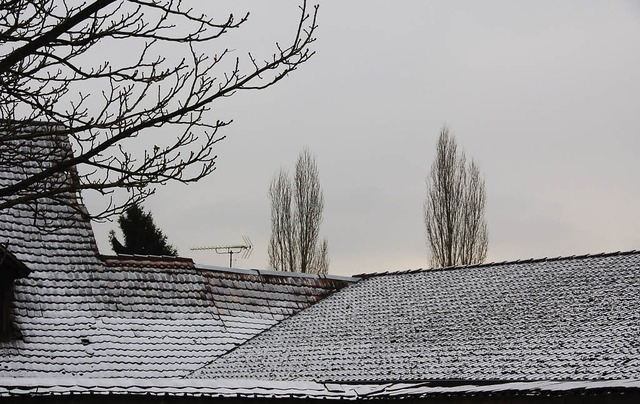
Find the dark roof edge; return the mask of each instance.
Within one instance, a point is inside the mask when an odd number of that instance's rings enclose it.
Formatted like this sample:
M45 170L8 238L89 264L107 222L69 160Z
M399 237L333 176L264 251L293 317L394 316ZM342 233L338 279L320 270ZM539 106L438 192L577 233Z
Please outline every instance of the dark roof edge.
M395 271L377 272L356 274L352 277L359 278L366 278L389 275L400 275L424 272L445 271L467 268L477 268L517 264L530 263L551 262L567 260L576 260L588 258L594 258L618 256L640 254L640 250L631 250L627 251L605 252L600 253L566 256L534 258L519 260L484 263L479 264L455 266L436 268L423 268L407 270Z
M197 269L224 272L243 274L261 276L270 276L293 277L319 279L327 279L348 282L357 282L360 278L345 276L333 275L313 274L294 272L277 271L271 270L247 269L235 268L216 266L195 263L195 268Z
M48 378L0 378L0 397L28 397L58 395L63 396L98 394L121 395L130 395L218 397L254 397L283 398L303 396L309 398L335 399L424 397L453 394L468 395L504 393L529 394L533 392L563 393L597 391L640 391L640 380L549 381L507 382L489 385L477 385L470 381L466 384L447 387L434 387L424 383L370 383L354 384L302 381L272 381L249 379L140 379Z

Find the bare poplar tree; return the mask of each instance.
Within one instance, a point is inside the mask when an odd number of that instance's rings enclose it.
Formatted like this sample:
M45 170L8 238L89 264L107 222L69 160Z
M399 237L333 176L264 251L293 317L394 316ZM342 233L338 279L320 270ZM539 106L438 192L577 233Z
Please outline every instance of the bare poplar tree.
M271 202L271 225L272 233L268 250L270 267L285 271L294 271L299 267L298 263L299 259L297 237L292 208L292 185L288 173L282 169L271 183L269 191L269 198Z
M315 159L307 148L300 153L296 164L293 182L287 172L282 170L275 176L270 186L269 193L271 204L271 223L272 233L268 249L269 259L269 264L272 268L283 271L327 274L329 262L327 240L319 241L319 231L322 218L324 203L323 194L320 186L317 165Z
M432 267L444 267L480 263L485 260L488 244L488 234L484 214L486 200L484 179L480 175L477 164L473 161L467 165L464 152L458 152L455 138L451 136L447 127L443 127L438 140L436 158L432 165L430 175L427 179L427 196L424 206L424 217L428 246L430 250Z
M211 116L212 105L240 92L265 89L287 76L315 54L310 48L316 27L317 5L309 12L305 1L300 7L300 18L291 24L291 39L275 44L270 55L263 58L249 52L242 54L218 40L244 25L249 15L211 18L197 11L197 3L178 0L47 0L15 1L0 2L0 165L30 165L44 156L24 154L31 144L56 141L63 149L70 139L72 149L64 159L51 159L37 171L13 182L0 184L0 210L19 204L37 205L37 200L44 197L54 198L69 192L92 190L108 196L104 211L93 215L99 218L117 214L153 193L154 185L174 181L187 183L196 181L214 171L215 156L212 146L225 137L219 132L233 121ZM125 196L114 197L114 189L124 190ZM70 173L76 181L59 181ZM132 142L134 137L143 140L143 144Z

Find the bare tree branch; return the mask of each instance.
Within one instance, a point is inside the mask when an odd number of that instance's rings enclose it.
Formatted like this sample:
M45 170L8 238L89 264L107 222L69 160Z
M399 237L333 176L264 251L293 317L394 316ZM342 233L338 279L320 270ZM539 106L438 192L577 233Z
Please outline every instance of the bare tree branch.
M286 47L276 44L273 55L265 60L259 60L250 54L233 58L227 47L211 53L213 41L244 25L249 14L237 19L232 14L218 21L189 9L179 0L95 0L88 3L69 0L15 0L0 4L0 165L29 164L40 157L50 162L11 183L0 184L0 209L34 202L43 197L54 197L68 191L91 190L105 195L113 202L93 218L103 218L120 213L129 206L152 194L156 185L172 181L187 183L197 181L214 171L216 157L212 147L225 136L220 133L232 120L211 119L210 114L214 103L243 91L265 89L281 80L314 55L310 47L314 40L318 5L309 10L305 1L300 8L300 18L292 28L293 40ZM64 142L70 139L73 152L56 161L34 154L15 155L27 144L46 139ZM132 139L143 138L148 146L143 152L133 147ZM70 186L59 180L71 170L77 185ZM124 42L129 51L119 53L117 59L108 56ZM119 188L128 195L119 200L113 192Z

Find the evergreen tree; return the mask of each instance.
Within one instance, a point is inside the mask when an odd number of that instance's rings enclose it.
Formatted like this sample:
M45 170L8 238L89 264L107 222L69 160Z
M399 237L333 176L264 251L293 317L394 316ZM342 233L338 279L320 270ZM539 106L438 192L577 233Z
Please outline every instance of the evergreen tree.
M124 237L124 245L117 238L114 230L110 230L109 239L115 254L173 256L177 256L177 252L176 248L169 244L166 237L153 221L152 214L143 211L139 205L135 204L127 209L124 214L119 217L118 223Z

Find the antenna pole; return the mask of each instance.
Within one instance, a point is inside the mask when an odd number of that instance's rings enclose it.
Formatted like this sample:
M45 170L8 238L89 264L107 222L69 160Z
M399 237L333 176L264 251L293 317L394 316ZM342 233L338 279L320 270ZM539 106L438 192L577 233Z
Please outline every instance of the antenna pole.
M233 266L233 253L238 254L243 251L243 258L248 258L251 254L253 246L249 238L243 235L244 244L236 245L213 246L205 247L197 247L189 249L191 250L214 250L218 254L229 254L229 267L232 268Z

